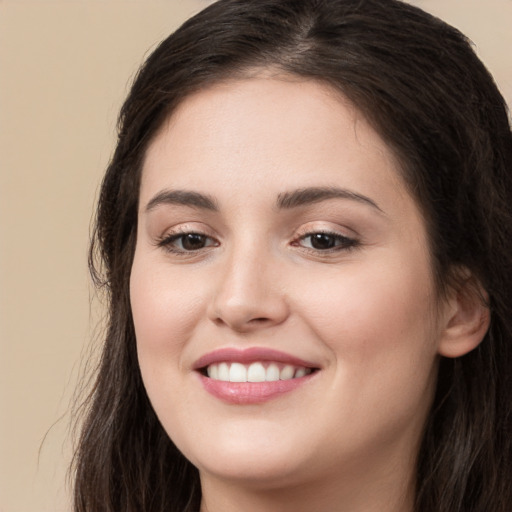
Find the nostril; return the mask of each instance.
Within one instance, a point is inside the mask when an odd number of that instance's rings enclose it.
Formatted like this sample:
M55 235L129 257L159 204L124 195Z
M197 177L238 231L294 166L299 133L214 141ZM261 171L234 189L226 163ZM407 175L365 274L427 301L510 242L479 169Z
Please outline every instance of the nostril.
M264 328L282 323L286 318L288 314L288 309L283 299L280 295L270 296L266 294L261 297L256 296L254 297L234 294L220 293L213 298L209 306L208 317L219 327L226 326L241 332Z

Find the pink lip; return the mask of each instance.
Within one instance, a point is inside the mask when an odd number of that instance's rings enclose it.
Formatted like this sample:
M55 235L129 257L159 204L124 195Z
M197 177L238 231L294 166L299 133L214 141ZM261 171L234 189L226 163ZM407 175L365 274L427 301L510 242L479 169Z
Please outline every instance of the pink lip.
M256 404L265 402L294 390L316 376L315 372L304 377L270 382L263 382L251 383L247 382L241 383L220 381L209 378L201 374L198 374L202 384L209 393L221 400L228 403L242 405Z
M294 390L314 378L317 372L314 372L303 377L286 380L253 383L245 382L241 383L221 381L209 378L201 373L197 373L206 391L222 401L233 404L258 404L272 399ZM276 350L259 347L252 347L244 350L229 348L220 349L207 354L198 359L193 366L194 370L199 370L211 364L223 362L237 362L248 364L258 361L269 361L308 368L319 368L315 364Z
M214 351L204 355L194 363L193 367L194 371L205 367L211 364L223 362L239 362L243 364L248 364L259 361L269 361L298 366L302 366L308 368L319 368L314 363L308 362L296 357L277 350L260 347L252 347L243 350L232 348L225 348Z

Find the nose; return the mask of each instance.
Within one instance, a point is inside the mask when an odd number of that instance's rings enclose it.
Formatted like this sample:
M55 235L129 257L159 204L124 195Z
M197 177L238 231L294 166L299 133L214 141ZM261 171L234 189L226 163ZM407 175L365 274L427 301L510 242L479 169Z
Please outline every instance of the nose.
M289 314L289 310L285 295L285 291L279 278L279 265L271 260L267 255L250 251L239 251L227 258L217 276L215 290L209 308L208 314L210 319L219 326L226 326L235 331L245 333L278 325L284 322Z

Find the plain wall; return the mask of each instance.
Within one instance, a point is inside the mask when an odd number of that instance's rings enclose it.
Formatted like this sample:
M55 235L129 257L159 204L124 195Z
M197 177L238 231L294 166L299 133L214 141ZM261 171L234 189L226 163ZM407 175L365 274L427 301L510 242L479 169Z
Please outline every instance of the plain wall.
M91 340L100 338L97 326L102 314L89 284L86 255L92 212L101 176L114 146L116 116L132 76L149 50L189 15L208 3L200 0L132 1L38 1L0 0L0 512L56 512L70 510L65 474L70 459L69 410L79 371L90 350ZM452 23L472 38L482 59L489 66L510 104L512 97L512 63L509 55L512 47L512 0L419 0L415 3Z

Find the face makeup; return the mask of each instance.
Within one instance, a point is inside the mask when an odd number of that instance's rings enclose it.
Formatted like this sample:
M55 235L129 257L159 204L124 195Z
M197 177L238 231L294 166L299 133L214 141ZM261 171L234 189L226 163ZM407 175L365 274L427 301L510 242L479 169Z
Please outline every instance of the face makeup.
M131 300L141 373L149 398L165 430L184 455L199 468L203 484L214 478L254 485L298 485L310 481L335 482L348 479L383 481L411 468L411 455L416 448L431 401L436 372L437 349L442 333L434 314L437 298L432 278L426 231L420 211L404 185L394 155L360 113L344 99L324 85L289 77L277 78L260 77L218 84L185 99L149 146L142 174L137 242L131 277Z

